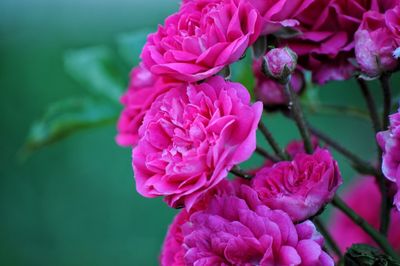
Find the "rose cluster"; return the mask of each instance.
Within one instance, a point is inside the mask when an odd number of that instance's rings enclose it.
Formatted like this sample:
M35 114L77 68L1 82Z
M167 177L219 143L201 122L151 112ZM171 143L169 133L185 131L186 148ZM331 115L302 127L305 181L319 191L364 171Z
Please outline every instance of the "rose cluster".
M251 180L228 179L229 171L237 175L236 166L250 158L256 150L256 132L264 111L287 109L289 102L287 87L299 95L306 85L305 70L311 73L313 82L321 84L331 80L346 80L359 71L373 78L399 67L395 51L400 45L399 3L395 0L370 1L348 0L183 0L178 11L167 18L157 31L149 35L141 55L141 62L131 73L129 88L121 99L124 108L118 122L117 144L132 147L132 163L137 192L146 197L162 197L170 207L182 209L169 228L160 260L163 265L333 265L333 259L324 250L324 241L312 221L333 198L342 181L338 165L328 149L319 147L317 138L312 137L312 151L306 150L302 142L292 142L287 147L282 161L269 160L263 167L257 170ZM397 129L400 119L393 114L390 130L377 135L384 150L384 172L390 180L400 184L397 153L400 144ZM252 103L249 91L244 85L229 80L224 71L244 56L249 48L253 48L254 93L258 101ZM260 56L255 49L262 50ZM400 207L399 195L396 200Z

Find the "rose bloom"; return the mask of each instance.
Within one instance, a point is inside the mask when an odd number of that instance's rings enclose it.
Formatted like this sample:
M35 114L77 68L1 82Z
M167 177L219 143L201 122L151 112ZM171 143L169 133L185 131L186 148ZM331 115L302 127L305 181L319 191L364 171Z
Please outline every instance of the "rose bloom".
M253 71L255 78L255 87L254 91L257 99L264 103L264 107L272 111L281 108L286 108L287 106L288 100L285 93L283 85L276 81L266 76L262 73L261 68L262 63L261 60L255 60L253 63ZM290 82L293 89L296 93L300 94L305 86L305 82L303 72L297 69L296 69L292 75Z
M355 182L346 189L343 195L344 201L358 214L376 229L379 229L380 221L380 217L381 195L377 184L374 177L362 177ZM362 243L376 246L376 244L369 235L364 232L360 227L353 222L344 214L338 210L335 210L332 214L331 222L328 227L333 237L343 252L353 244ZM391 213L391 218L388 235L389 241L394 248L400 253L400 212L393 209Z
M262 105L259 101L251 106L249 93L241 84L225 81L222 77L216 76L200 84L188 84L175 87L156 99L145 116L143 124L139 130L140 141L133 151L133 165L138 193L148 197L165 196L166 202L173 207L187 206L188 210L198 196L224 179L233 165L240 163L248 159L254 151L256 146L256 129L262 113Z
M375 11L371 11L364 14L363 21L355 35L355 52L357 61L362 71L369 76L373 77L378 76L383 72L395 70L399 62L393 57L393 51L399 46L393 36L391 31L387 26L385 20L385 15Z
M255 176L251 181L252 186L258 194L263 203L273 209L279 209L285 211L295 221L303 221L317 214L333 197L338 187L342 182L342 180L337 163L333 158L328 150L317 148L313 154L298 153L292 161L284 161L276 163L270 167L265 167L258 171Z
M191 1L185 1L179 11L167 18L163 26L159 26L157 31L149 36L141 56L145 64L155 75L167 75L176 79L192 82L202 80L215 74L228 65L236 61L242 57L246 50L259 36L261 28L261 20L258 12L246 0L195 0Z
M309 221L294 225L289 216L281 210L271 210L258 199L256 192L246 185L230 182L226 182L231 186L235 186L234 193L229 193L214 195L204 209L189 214L185 209L175 219L168 232L163 248L161 258L161 265L165 266L174 265L259 265L263 266L276 265L334 265L331 257L322 250L323 238L316 230L315 226ZM177 255L167 257L173 254Z
M303 67L312 71L314 83L322 84L331 80L343 80L351 77L355 69L349 60L355 58L354 51L354 34L360 25L364 13L368 11L375 11L383 13L387 10L395 6L397 0L368 1L360 0L319 0L313 2L299 14L294 17L300 24L296 27L302 34L288 41L290 47L298 54L299 58L298 63Z
M302 140L293 140L286 146L285 150L287 154L293 158L298 154L305 153L306 153L306 151L304 145L304 141ZM319 147L319 142L318 138L313 135L311 137L311 143L314 151L317 147Z
M263 18L264 25L262 30L263 34L273 33L279 30L283 27L293 27L298 25L299 23L295 18L309 6L314 0L262 0L249 0L257 9L260 13Z
M390 125L388 130L377 133L377 140L383 152L382 163L382 170L387 179L393 182L397 183L398 191L394 199L394 202L400 212L400 108L397 113L390 115Z
M118 135L116 137L116 142L122 146L132 146L137 144L138 138L138 130L142 123L145 114L153 102L159 95L168 90L168 89L173 83L169 82L165 79L157 78L141 64L133 69L130 75L130 81L129 88L121 98L121 102L124 106L124 108L120 115L117 126Z

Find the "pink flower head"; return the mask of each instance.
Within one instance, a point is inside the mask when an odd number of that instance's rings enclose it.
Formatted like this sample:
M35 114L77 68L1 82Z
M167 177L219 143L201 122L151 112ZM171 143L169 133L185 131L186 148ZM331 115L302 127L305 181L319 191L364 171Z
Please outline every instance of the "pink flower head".
M253 63L253 70L255 77L255 88L254 90L256 97L264 103L264 107L270 110L274 110L283 107L287 107L288 100L284 91L283 85L272 79L267 77L262 73L261 68L262 60L255 60ZM300 94L304 88L305 82L303 72L297 69L292 75L290 82L293 89L296 93Z
M250 1L259 11L264 20L263 34L273 33L279 30L283 27L293 27L298 25L299 23L295 18L311 4L314 0L251 0Z
M143 124L139 130L140 139L138 145L133 151L133 165L138 193L148 197L165 196L166 202L173 207L185 206L189 209L198 196L224 179L232 166L248 159L256 148L256 129L262 113L262 106L260 102L250 105L250 96L247 90L240 84L225 81L222 77L216 76L201 84L189 84L176 87L157 98L145 116Z
M383 13L387 10L395 6L397 0L368 1L360 0L319 0L313 2L303 11L294 17L300 24L296 27L302 34L292 39L288 40L288 45L296 52L299 57L299 64L307 69L312 71L314 83L322 84L331 80L342 80L350 78L354 72L355 68L348 60L355 58L354 51L354 34L360 25L364 13L368 11L377 11Z
M268 74L272 78L282 81L286 82L287 78L293 73L296 67L297 61L297 56L288 46L283 48L275 48L268 51L264 57L264 65L263 63L264 72Z
M382 170L387 179L393 182L397 183L398 191L395 197L394 202L399 211L400 209L400 108L397 113L390 115L390 126L388 130L377 133L377 140L383 152Z
M260 170L252 180L252 186L257 192L261 200L268 206L273 209L279 209L285 211L295 221L302 221L317 214L320 209L332 199L338 187L342 182L342 180L337 163L332 157L328 150L319 148L311 155L301 153L297 154L292 162L287 161L279 162L270 167L266 167Z
M362 177L344 191L343 200L358 214L376 229L379 229L380 221L380 217L379 215L381 203L381 195L377 184L374 177ZM331 233L338 245L343 252L353 244L362 243L376 246L376 243L357 225L349 219L346 215L336 209L332 214L331 223L329 227ZM392 209L388 236L390 244L400 253L400 212Z
M171 76L176 79L192 82L205 79L217 73L224 67L238 60L250 45L255 42L261 31L261 21L258 11L245 0L194 0L184 2L180 10L166 19L164 26L159 26L158 31L149 36L141 56L145 64L154 74Z
M384 14L375 11L371 11L364 14L363 21L355 35L355 52L357 61L360 66L362 71L369 76L373 77L378 76L383 72L394 70L398 64L397 60L393 56L393 52L398 46L389 28L386 26Z
M177 265L259 265L263 266L276 265L333 265L333 259L322 250L323 238L316 230L314 225L309 221L294 225L289 216L281 210L271 210L258 199L256 192L248 186L237 184L227 184L235 187L234 193L227 193L214 196L210 201L207 208L194 212L189 215L179 214L179 218L175 219L167 235L162 254L171 254L172 249L175 254L179 254L179 258L175 257L174 265L163 259L162 266ZM180 219L187 219L186 222Z
M138 130L142 123L145 114L155 99L161 94L166 91L171 84L170 84L163 79L157 78L141 64L132 70L130 80L129 88L121 98L121 102L124 106L124 108L120 115L117 126L118 134L116 137L116 142L122 146L132 146L137 144L138 138Z

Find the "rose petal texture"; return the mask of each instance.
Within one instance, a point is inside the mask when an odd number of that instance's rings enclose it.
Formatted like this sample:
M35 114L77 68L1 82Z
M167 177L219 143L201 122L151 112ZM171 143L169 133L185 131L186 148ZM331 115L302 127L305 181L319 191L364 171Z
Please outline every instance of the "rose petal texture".
M200 84L185 84L171 89L156 100L146 114L142 125L139 130L140 141L133 151L133 166L137 192L146 197L165 196L165 201L172 207L180 207L185 206L189 209L198 196L225 178L232 166L248 159L254 151L256 146L256 129L262 113L262 103L258 102L250 106L250 96L247 90L241 84L225 81L222 77L216 76Z
M205 79L215 74L228 65L240 59L251 44L255 42L261 31L261 19L257 10L245 0L194 0L184 2L178 12L167 18L163 26L159 26L157 32L149 35L141 56L142 60L151 72L158 75L166 75L181 80L192 82Z
M381 199L381 195L377 184L374 177L368 176L361 177L347 188L344 191L342 198L348 205L352 209L376 229L379 230L380 220L380 216L376 214L380 213ZM376 246L376 243L357 225L341 212L336 209L332 214L331 222L328 228L339 247L343 252L353 244L360 243ZM400 255L400 227L398 226L400 223L400 214L397 210L393 209L391 213L391 216L388 233L388 238L390 243Z
M270 167L265 167L259 171L251 181L251 185L258 194L263 203L273 209L277 209L285 211L295 221L303 221L317 214L321 208L327 204L333 197L342 180L337 163L332 157L329 151L325 149L317 148L315 152L311 155L303 153L299 153L294 157L293 161L287 161L279 162Z
M400 109L397 113L390 115L390 125L388 130L377 133L377 140L383 152L382 159L382 170L386 178L391 181L397 184L397 193L394 199L394 203L400 212Z
M385 19L385 15L375 11L371 11L364 14L362 22L359 29L355 34L355 52L357 61L362 71L369 76L374 77L378 76L383 72L395 70L399 62L393 57L393 51L399 46L395 39L391 30L387 26ZM395 25L392 24L391 26L395 32ZM390 20L393 22L394 18Z
M162 254L170 254L173 250L179 257L174 256L174 261L162 260L162 266L179 265L259 265L263 266L278 265L333 265L333 260L322 250L323 238L316 230L312 222L308 221L295 225L285 212L278 210L271 210L258 199L256 192L246 185L232 182L228 182L224 184L235 188L227 193L220 193L213 196L204 209L189 213L185 210L180 213L171 226L164 244ZM169 245L172 237L174 245Z
M348 59L355 59L354 46L354 35L362 21L363 14L369 11L383 12L398 5L398 0L372 0L368 1L360 0L320 0L311 2L304 10L293 17L299 23L295 28L302 34L289 40L287 44L298 54L299 58L298 63L303 67L312 71L312 78L315 83L322 84L332 80L342 80L350 78L356 69Z
M142 65L144 64L140 64L132 70L130 76L130 83L128 89L121 98L121 103L123 104L124 108L121 113L117 125L117 129L118 133L116 137L116 142L121 146L133 146L137 144L138 140L138 130L142 123L145 114L157 97L166 91L172 86L174 86L175 82L169 81L155 76Z

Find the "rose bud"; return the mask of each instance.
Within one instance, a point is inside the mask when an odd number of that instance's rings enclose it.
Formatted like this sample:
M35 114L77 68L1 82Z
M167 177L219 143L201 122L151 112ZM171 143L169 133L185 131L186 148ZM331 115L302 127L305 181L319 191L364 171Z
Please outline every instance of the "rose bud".
M268 76L282 83L287 83L290 75L294 72L297 64L297 56L288 46L283 48L275 48L267 52L263 59L262 71Z
M301 153L296 155L293 161L285 161L279 162L270 167L266 167L260 170L252 180L252 186L257 192L260 199L268 206L273 209L279 209L285 211L296 222L303 221L317 214L333 197L342 180L337 163L332 157L328 150L318 148L312 155Z

